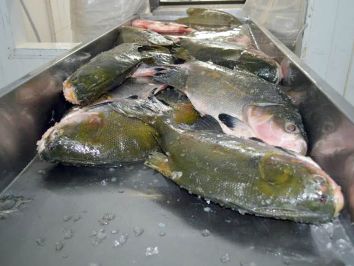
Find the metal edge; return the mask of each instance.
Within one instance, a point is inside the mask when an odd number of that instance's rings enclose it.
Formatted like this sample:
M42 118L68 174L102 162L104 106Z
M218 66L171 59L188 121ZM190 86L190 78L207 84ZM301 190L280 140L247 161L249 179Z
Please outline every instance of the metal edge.
M103 37L114 31L121 26L127 24L134 19L138 17L137 15L132 15L134 16L129 17L117 25L113 27L97 37L90 41L80 44L74 48L64 53L56 58L45 64L26 74L20 78L1 88L0 89L0 98L27 82L36 76L47 70L68 58L77 52L100 40Z

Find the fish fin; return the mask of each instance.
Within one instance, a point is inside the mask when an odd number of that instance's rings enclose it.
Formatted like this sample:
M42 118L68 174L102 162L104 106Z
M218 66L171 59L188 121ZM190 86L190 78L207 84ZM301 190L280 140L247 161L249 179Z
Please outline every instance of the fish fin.
M172 171L170 166L169 159L165 154L158 152L154 152L150 154L148 159L146 160L144 164L149 167L157 171L163 175L167 177L172 177Z
M194 130L207 130L214 131L218 133L222 133L223 132L217 120L212 117L213 116L205 115L196 121L191 127Z
M248 139L258 142L265 143L264 141L256 137L252 137Z
M131 95L125 98L129 99L137 99L140 97L137 95Z
M237 137L246 138L254 137L254 134L251 128L245 123L237 118L227 114L222 113L218 115L219 122L220 120L220 125L224 133L237 136Z
M156 68L155 66L155 73L153 77L153 80L164 84L167 84L176 88L176 89L180 89L184 87L186 82L187 76L185 72L180 65L166 65Z
M238 124L242 123L242 124L244 123L237 118L228 114L222 113L218 115L218 119L225 125L229 128L231 129L236 128Z
M172 49L173 55L178 59L186 61L193 60L194 58L187 49L186 49L182 47L177 47Z
M293 156L295 155L296 157L297 153L292 151L280 146L273 146L276 148L283 151L284 152Z

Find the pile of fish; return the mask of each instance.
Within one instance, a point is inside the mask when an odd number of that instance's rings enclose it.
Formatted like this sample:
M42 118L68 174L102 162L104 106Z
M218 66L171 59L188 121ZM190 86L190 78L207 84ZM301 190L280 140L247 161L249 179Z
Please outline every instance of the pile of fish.
M190 192L241 212L267 217L311 223L327 222L338 215L344 204L340 187L310 158L305 156L307 152L307 138L300 113L278 85L282 78L281 68L275 60L256 48L252 41L248 26L233 16L222 11L199 8L188 8L186 17L173 22L134 20L131 26L121 26L117 40L117 46L96 56L66 79L63 85L65 99L78 106L69 111L67 115L46 132L38 143L38 153L43 160L79 166L109 166L141 161Z

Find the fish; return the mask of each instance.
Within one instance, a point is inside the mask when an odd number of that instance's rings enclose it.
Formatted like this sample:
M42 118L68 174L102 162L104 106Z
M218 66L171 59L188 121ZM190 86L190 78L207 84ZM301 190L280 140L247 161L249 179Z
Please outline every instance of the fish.
M223 131L227 134L245 138L255 138L274 146L279 146L292 151L302 154L306 154L307 150L307 137L300 113L285 94L275 85L264 80L246 71L236 70L232 70L211 63L194 60L180 65L160 66L151 69L150 73L155 81L167 84L179 90L185 94L191 102L196 110L202 115L209 115L218 121Z
M121 84L137 67L141 62L154 63L173 63L173 57L164 50L161 52L162 47L143 46L135 43L123 43L110 50L103 52L96 56L87 63L80 67L63 82L63 93L66 100L74 104L81 105L86 105L92 103L108 91Z
M344 205L344 201L340 186L310 158L260 142L249 140L205 130L194 130L192 124L197 122L199 118L190 119L193 115L193 110L188 108L182 111L184 103L178 107L167 108L157 115L145 116L151 109L135 108L117 102L113 105L117 112L123 113L130 117L134 117L154 126L160 136L158 140L161 151L153 151L144 164L157 171L189 192L243 213L307 223L325 223L338 216ZM182 116L176 113L183 112Z
M224 31L194 31L187 35L178 37L176 38L183 39L192 39L201 41L202 40L206 40L226 43L235 44L242 47L246 49L250 48L254 48L254 46L249 30L244 24L239 27Z
M126 105L133 109L138 109L145 105L146 115L156 115L162 108L156 109L150 101L122 99L114 99L114 101L107 101L72 110L59 122L45 132L41 139L37 143L37 150L41 159L52 162L78 166L117 166L122 163L130 163L144 161L151 152L159 150L157 139L159 138L158 132L151 126L139 119L127 116L123 113L118 112L111 106L112 102L120 102L121 105ZM151 110L155 110L152 114Z
M119 43L137 43L143 45L148 45L167 46L171 46L175 43L174 42L159 34L153 31L147 30L140 28L129 26L123 26L119 28L119 31L117 41Z
M193 38L185 38L180 40L179 44L188 51L190 55L199 60L204 61L210 61L216 64L232 69L237 68L246 70L270 82L278 84L281 80L283 76L282 74L282 70L279 63L269 56L258 50L250 48L251 49L245 49L245 47L236 44L204 39L205 40L200 40Z
M187 17L180 18L175 21L178 23L184 24L197 30L207 30L222 31L237 27L242 24L239 19L232 15L228 13L218 10L203 8L190 7L186 10L187 14Z
M247 213L260 216L306 223L323 223L328 222L338 215L344 204L341 188L313 161L306 157L292 153L258 142L234 137L223 134L217 134L207 131L195 131L184 125L178 125L164 121L157 120L155 127L161 135L160 145L164 153L154 151L144 163L191 193L220 204L223 206L238 210L242 214Z
M149 20L137 19L132 21L132 26L134 27L146 29L162 34L175 34L179 35L183 34L187 34L195 30L183 24L176 23L172 22L166 22L151 20Z

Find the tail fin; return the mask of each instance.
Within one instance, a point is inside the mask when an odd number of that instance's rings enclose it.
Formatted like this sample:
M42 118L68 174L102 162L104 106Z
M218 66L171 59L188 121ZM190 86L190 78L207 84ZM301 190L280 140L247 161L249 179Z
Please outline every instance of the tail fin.
M186 70L182 67L178 65L167 65L163 66L160 66L156 67L157 70L153 78L153 80L157 81L161 83L167 84L176 88L177 89L182 89L185 85L187 77L187 75Z

